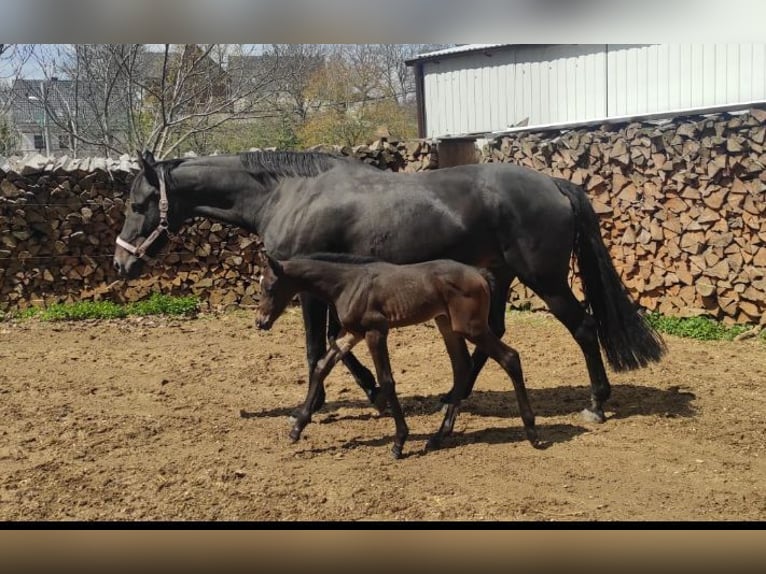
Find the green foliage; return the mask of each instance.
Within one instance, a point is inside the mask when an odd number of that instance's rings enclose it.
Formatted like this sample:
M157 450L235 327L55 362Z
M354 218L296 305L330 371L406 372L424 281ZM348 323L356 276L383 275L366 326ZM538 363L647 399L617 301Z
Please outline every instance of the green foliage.
M155 293L145 300L122 305L109 301L85 301L61 304L53 304L45 308L35 307L24 310L14 314L16 318L23 319L36 318L46 321L52 321L96 319L112 319L130 316L164 315L177 316L193 316L198 310L198 301L194 296L173 297L166 295Z
M735 325L728 327L710 318L701 316L688 318L664 316L658 313L647 314L647 320L657 331L681 337L692 338L700 340L732 340L738 335L753 327L744 325ZM761 338L766 338L762 332Z
M19 138L18 133L15 127L7 117L0 116L0 156L8 156L14 154L18 149Z
M254 148L274 148L285 151L297 149L298 141L295 131L295 126L288 116L270 117L230 123L219 127L209 133L206 141L201 145L195 141L180 150L183 151L193 151L200 155L206 155L212 153L239 153Z

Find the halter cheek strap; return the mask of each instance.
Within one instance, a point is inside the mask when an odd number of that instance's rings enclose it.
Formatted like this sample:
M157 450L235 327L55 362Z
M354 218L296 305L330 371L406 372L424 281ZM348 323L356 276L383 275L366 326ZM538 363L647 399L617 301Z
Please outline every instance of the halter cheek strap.
M116 245L124 249L139 259L148 259L146 252L153 243L164 233L168 231L168 214L169 206L167 196L165 179L163 168L158 168L160 198L159 203L160 219L158 225L146 239L137 246L135 246L118 236L116 239Z

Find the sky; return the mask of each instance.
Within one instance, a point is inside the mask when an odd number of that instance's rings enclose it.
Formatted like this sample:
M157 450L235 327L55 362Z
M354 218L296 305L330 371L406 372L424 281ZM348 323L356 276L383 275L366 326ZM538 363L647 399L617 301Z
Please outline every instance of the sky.
M241 43L326 43L635 43L676 41L761 42L764 36L763 25L766 15L766 3L761 0L594 0L359 0L122 0L3 0L3 16L0 20L0 37L9 42L156 42L160 40L179 43L193 41Z

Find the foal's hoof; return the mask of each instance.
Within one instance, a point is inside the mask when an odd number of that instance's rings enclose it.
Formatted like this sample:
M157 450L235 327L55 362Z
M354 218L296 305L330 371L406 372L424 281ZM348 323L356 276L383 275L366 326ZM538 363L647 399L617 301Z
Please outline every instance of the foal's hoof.
M606 417L602 409L584 408L580 414L585 422L594 423L603 423L606 421Z
M402 454L403 448L402 446L394 445L392 448L392 454L393 458L398 460L402 458Z

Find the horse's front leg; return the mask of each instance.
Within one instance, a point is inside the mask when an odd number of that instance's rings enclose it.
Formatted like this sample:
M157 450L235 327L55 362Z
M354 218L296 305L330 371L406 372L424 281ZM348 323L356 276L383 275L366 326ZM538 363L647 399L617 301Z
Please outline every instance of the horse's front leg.
M450 319L445 316L436 316L436 322L445 343L450 359L453 372L453 391L447 396L448 402L445 406L443 420L438 430L428 441L426 445L426 450L432 450L440 448L444 438L452 433L461 402L461 397L465 396L472 369L472 360L463 336L452 330Z
M324 302L308 294L301 294L300 299L305 330L307 363L309 373L308 378L310 382L319 360L325 355L327 350L326 343L327 319L328 307ZM314 401L309 406L311 413L318 411L325 404L325 390L322 382L314 394ZM297 419L300 410L290 418Z
M349 352L341 357L341 359L354 378L356 382L366 394L369 400L376 408L380 414L383 414L386 404L385 398L379 393L379 389L376 385L375 378L371 371L364 366L353 354ZM328 331L328 341L332 344L336 339L342 328L333 308L329 308Z

